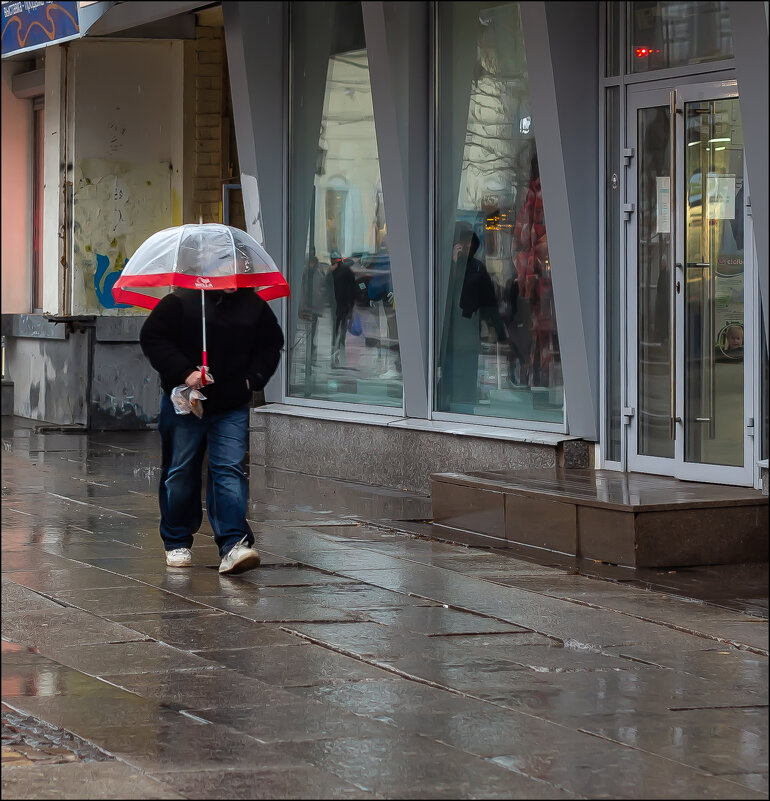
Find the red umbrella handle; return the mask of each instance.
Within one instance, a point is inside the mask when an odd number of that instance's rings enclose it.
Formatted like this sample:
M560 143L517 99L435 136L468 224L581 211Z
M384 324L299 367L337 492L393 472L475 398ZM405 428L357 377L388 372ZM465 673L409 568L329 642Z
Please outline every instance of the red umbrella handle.
M201 386L206 386L206 381L207 356L206 337L205 305L205 294L204 290L201 290L202 316L202 359L201 382Z

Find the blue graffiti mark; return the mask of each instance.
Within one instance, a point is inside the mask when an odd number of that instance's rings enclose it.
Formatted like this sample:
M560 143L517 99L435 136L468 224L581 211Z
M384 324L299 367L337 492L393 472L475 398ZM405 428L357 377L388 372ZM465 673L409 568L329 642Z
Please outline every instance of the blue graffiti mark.
M97 298L103 307L108 308L129 308L131 304L126 304L118 303L114 298L112 292L113 287L120 276L129 259L126 259L121 269L106 275L110 265L110 260L108 256L96 253L96 259L97 263L94 281Z

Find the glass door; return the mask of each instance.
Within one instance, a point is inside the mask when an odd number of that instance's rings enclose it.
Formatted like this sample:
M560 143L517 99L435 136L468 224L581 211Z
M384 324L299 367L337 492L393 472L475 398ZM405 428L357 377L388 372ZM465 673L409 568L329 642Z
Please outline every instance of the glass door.
M751 485L753 446L751 435L753 309L751 247L750 217L746 214L742 126L735 81L629 92L629 158L627 224L630 287L628 310L629 358L628 395L629 469L671 475L690 480Z

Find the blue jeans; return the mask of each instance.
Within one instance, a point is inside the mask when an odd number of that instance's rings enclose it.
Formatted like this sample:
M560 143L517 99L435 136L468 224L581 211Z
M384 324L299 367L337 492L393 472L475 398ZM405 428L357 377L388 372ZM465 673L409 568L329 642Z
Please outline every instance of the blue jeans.
M201 491L203 458L208 447L206 507L220 556L224 555L245 536L250 546L254 543L254 537L246 520L248 481L243 468L247 449L249 405L234 410L204 415L201 420L192 414L178 416L169 397L163 394L158 425L162 447L162 460L159 490L160 532L166 551L191 546L202 521Z

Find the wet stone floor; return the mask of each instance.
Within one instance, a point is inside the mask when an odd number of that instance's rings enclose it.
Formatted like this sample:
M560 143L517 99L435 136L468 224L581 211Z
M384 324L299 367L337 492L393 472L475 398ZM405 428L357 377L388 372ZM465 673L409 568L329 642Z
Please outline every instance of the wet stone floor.
M222 577L207 521L196 538L192 569L166 569L157 528L158 439L156 432L45 433L28 421L2 418L2 714L19 737L4 744L3 798L297 798L301 799L432 798L768 798L768 623L765 615L656 592L482 549L441 542L399 531L398 520L430 518L429 498L252 467L249 515L263 560L259 568L237 577Z

